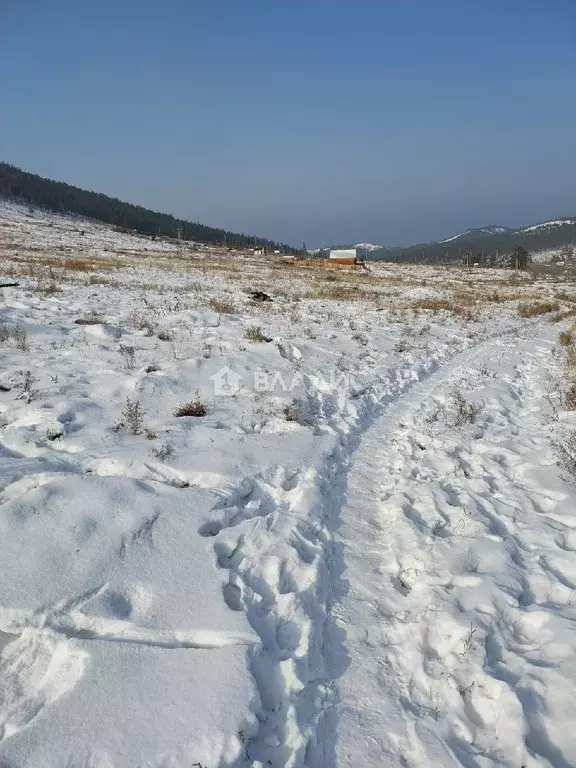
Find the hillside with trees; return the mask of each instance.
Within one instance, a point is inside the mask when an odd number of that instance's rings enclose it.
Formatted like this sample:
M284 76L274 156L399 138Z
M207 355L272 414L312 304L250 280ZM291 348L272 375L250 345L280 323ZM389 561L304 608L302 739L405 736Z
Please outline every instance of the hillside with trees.
M157 212L98 193L85 190L63 182L53 181L25 171L5 163L0 163L0 197L25 203L31 206L63 213L69 213L106 223L126 231L133 231L154 237L180 238L206 244L225 245L232 248L256 247L271 251L294 252L291 247L261 238L236 233L176 218L171 215Z
M419 244L405 247L385 247L370 252L367 256L370 260L403 261L418 263L429 263L446 264L470 261L490 266L500 266L507 263L519 247L532 254L546 251L557 250L559 258L564 254L576 252L576 217L567 217L550 222L546 222L521 229L495 228L505 231L489 232L487 228L470 230L462 235L445 241Z

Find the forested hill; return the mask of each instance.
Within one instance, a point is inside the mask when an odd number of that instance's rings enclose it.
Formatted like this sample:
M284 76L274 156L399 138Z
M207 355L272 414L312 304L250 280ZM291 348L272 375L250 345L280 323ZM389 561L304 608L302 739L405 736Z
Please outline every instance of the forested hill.
M293 248L264 239L210 227L197 223L178 219L168 214L157 212L98 193L82 189L68 184L47 179L4 163L0 163L0 197L17 200L35 206L59 212L71 213L97 220L131 231L157 236L176 237L180 231L182 239L209 244L225 244L230 247L241 248L258 246L290 252Z

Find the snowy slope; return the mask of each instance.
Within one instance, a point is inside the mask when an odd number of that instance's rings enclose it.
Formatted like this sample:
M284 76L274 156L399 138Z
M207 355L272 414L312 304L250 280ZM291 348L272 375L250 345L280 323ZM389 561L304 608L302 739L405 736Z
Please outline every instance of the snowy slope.
M369 274L303 268L152 242L89 223L35 213L5 206L0 236L0 271L21 285L0 290L0 740L0 765L22 768L305 768L357 766L571 766L576 762L576 747L568 722L574 718L574 492L555 466L553 446L561 423L552 421L543 396L561 362L551 354L559 324L518 317L518 300L557 301L560 312L574 309L576 285L526 279L504 270L467 270L379 266ZM480 407L471 423L457 424L455 391ZM204 417L176 416L177 408L197 398L206 406ZM126 398L141 409L141 424L131 429ZM269 291L271 302L250 301L248 290Z
M568 225L573 226L576 220L574 219L559 219L545 222L534 225L518 230L520 232L534 232L540 230L544 230L551 229Z
M448 243L460 239L472 236L500 234L513 231L508 228L500 226L488 226L485 227L469 229L463 232L446 239L439 241L441 243Z

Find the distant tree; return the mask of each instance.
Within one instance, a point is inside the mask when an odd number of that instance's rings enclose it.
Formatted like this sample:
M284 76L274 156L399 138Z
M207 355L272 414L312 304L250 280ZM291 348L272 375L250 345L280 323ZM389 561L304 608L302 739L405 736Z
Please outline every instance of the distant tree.
M529 253L526 249L520 246L515 249L511 255L510 263L510 267L519 270L526 270L528 266L531 262L531 257Z

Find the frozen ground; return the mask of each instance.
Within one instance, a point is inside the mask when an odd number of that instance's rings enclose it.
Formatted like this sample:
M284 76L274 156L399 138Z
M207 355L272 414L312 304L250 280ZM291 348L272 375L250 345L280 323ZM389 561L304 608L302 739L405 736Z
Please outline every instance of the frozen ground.
M575 493L557 464L554 446L573 419L558 407L556 382L564 375L556 338L569 325L576 302L576 286L499 271L380 266L369 275L304 268L118 234L100 225L4 204L0 207L0 281L20 283L0 290L0 760L2 768L210 768L502 766L576 766L575 642L576 532ZM549 313L521 318L518 304L548 302ZM250 290L265 290L273 301L251 301ZM174 415L187 402L199 416Z

